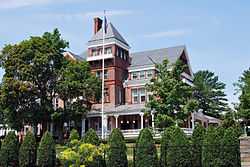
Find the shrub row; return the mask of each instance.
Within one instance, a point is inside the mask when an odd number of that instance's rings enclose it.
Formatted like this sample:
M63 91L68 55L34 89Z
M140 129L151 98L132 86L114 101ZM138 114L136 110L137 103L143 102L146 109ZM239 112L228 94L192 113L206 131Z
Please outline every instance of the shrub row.
M19 143L16 135L15 132L9 132L3 141L1 146L0 153L0 166L3 167L32 167L36 166L41 167L54 167L56 163L56 157L55 144L53 140L52 135L48 132L45 133L42 138L37 149L37 144L34 135L30 132L27 133L21 146L19 148Z

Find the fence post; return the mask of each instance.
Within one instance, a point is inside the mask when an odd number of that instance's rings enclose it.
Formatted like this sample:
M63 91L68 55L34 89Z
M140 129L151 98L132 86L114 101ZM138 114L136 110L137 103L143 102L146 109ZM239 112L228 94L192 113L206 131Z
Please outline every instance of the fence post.
M133 148L133 167L135 167L135 145Z

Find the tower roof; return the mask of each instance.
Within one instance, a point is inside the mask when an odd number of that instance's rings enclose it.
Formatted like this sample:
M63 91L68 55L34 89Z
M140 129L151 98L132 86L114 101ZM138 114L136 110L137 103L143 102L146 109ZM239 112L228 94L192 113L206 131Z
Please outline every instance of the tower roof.
M107 28L107 33L105 35L105 43L115 42L117 40L128 47L129 47L129 46L127 42L118 31L112 24L113 23L108 23ZM102 44L103 36L103 26L97 33L92 36L91 40L88 41L88 46L93 45L95 45Z

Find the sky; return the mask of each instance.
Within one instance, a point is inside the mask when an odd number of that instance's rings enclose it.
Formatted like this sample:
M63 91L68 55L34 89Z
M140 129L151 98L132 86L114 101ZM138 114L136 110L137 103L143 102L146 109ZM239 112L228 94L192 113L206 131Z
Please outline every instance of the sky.
M93 17L98 16L102 16L102 11L107 9L107 18L118 30L131 46L131 52L162 48L180 45L186 45L193 72L200 70L208 70L213 72L219 76L220 81L226 83L226 93L230 103L238 101L238 96L234 94L236 89L233 85L239 78L243 71L250 67L250 1L242 0L201 0L143 0L0 0L0 50L6 44L13 44L19 42L32 36L41 35L45 32L50 31L57 27L60 30L62 37L70 43L70 51L79 54L86 50L86 44L93 34ZM0 79L4 72L0 71Z

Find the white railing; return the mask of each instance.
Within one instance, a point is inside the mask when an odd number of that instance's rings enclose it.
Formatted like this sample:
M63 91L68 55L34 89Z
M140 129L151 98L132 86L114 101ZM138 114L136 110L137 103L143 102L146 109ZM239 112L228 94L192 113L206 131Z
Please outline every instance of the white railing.
M121 130L121 131L123 134L125 138L136 138L138 137L141 130L142 129L129 129L127 130ZM154 139L155 138L160 138L163 131L158 130L160 129L155 129L153 132ZM193 132L192 128L181 128L187 136L191 136ZM101 137L101 130L97 130L96 132L99 137ZM109 129L106 133L106 137L108 137L110 134L111 133Z
M113 58L113 55L111 54L106 54L102 55L94 56L87 57L87 61L91 61L98 60L106 59Z

